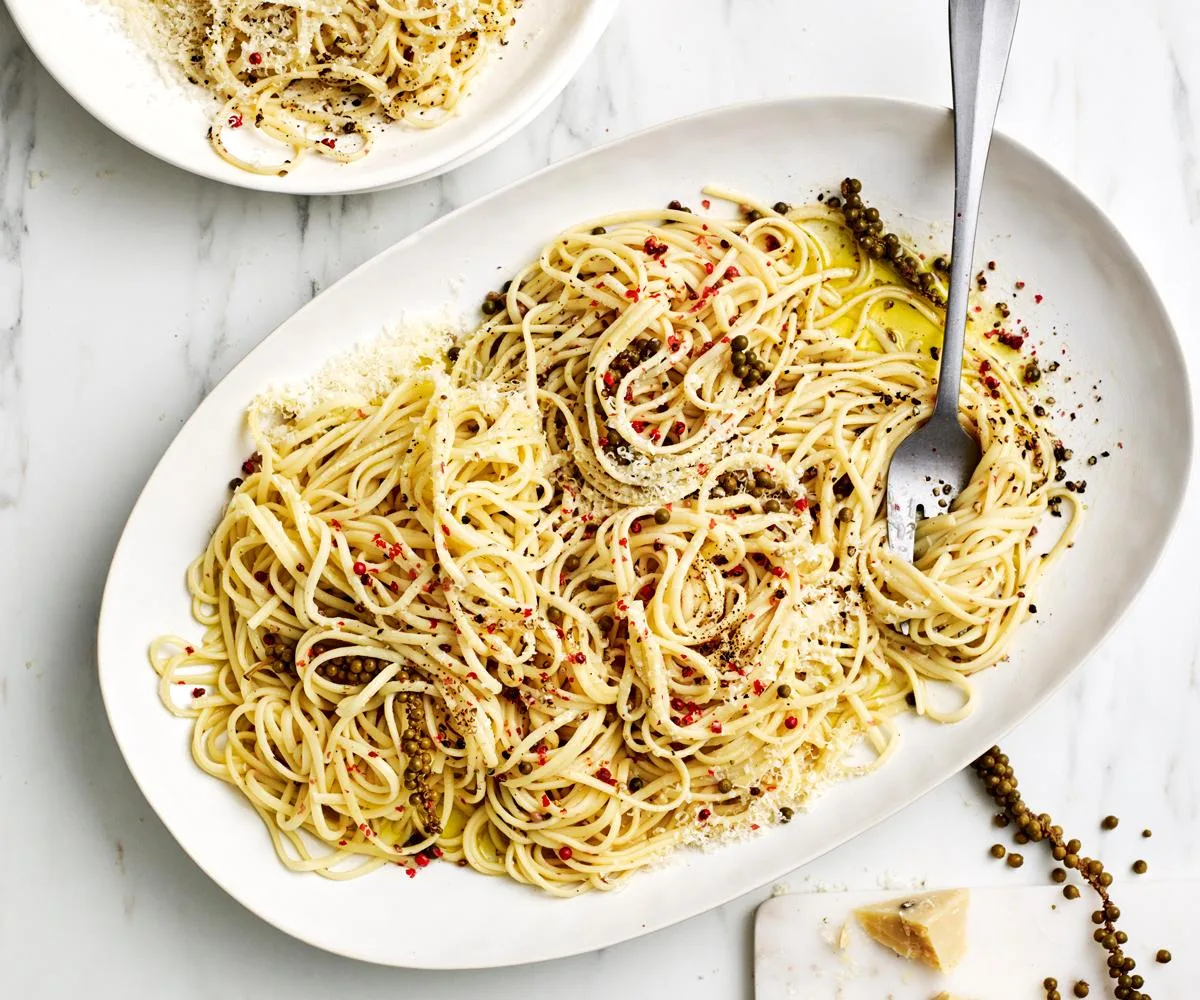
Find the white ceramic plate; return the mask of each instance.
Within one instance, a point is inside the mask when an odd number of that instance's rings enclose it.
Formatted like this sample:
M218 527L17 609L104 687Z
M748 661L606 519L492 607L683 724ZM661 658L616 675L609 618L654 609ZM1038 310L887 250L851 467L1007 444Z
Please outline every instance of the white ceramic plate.
M596 44L616 8L618 0L525 0L508 45L500 50L476 78L458 116L436 129L418 130L395 126L381 131L369 156L348 165L309 155L286 177L259 176L229 165L213 151L205 135L215 106L197 89L169 75L125 33L107 0L6 0L19 30L51 75L95 118L134 145L182 169L236 186L295 194L345 194L387 188L435 176L481 155L524 127L558 95Z
M452 866L433 866L411 881L392 868L344 884L291 873L278 863L259 819L234 791L199 772L188 757L188 727L160 707L145 650L152 635L191 627L183 569L202 548L226 500L226 483L250 448L241 421L245 403L274 381L306 377L335 351L395 325L400 313L443 313L448 304L475 318L482 295L567 224L616 210L664 205L677 196L696 206L702 184L717 181L771 199L808 199L849 173L862 177L870 201L911 229L949 215L952 189L951 121L946 111L871 99L814 99L743 105L671 123L566 162L452 214L390 249L318 297L261 344L205 400L166 453L137 504L115 556L104 599L99 632L100 678L113 730L135 778L166 825L202 868L240 902L285 931L328 950L377 962L416 967L480 967L542 960L606 946L699 913L784 873L861 832L955 773L1047 697L1087 656L1130 603L1161 553L1181 503L1191 451L1191 404L1181 351L1150 280L1120 236L1085 196L1031 153L999 135L993 149L981 227L980 260L996 257L995 287L1019 277L1029 283L1018 312L1042 336L1046 360L1065 354L1055 390L1060 408L1084 406L1062 429L1079 458L1107 449L1112 456L1085 470L1090 514L1077 544L1055 571L1038 600L1039 620L1024 627L1011 662L981 678L982 705L968 721L950 728L910 719L899 755L881 773L835 787L793 823L708 854L682 853L666 866L637 876L621 891L564 901Z

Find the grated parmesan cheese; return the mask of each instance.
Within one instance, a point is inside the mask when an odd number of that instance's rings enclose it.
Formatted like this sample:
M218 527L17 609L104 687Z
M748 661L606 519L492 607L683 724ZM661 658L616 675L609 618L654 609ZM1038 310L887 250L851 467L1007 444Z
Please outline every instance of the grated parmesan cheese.
M394 331L360 344L329 361L307 380L270 387L252 401L251 410L264 417L274 417L276 421L297 418L319 406L362 406L387 393L402 379L424 364L440 363L456 332L450 321L443 318L409 323ZM487 390L480 385L475 387L481 394Z
M186 83L186 68L193 53L198 50L206 35L207 12L212 5L195 0L91 0L115 14L119 26L150 59L165 80L180 87ZM211 102L216 98L205 97Z

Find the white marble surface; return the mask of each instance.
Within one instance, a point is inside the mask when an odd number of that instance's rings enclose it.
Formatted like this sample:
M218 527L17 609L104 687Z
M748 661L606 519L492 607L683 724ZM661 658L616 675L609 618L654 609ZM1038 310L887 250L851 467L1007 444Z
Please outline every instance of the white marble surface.
M126 996L139 987L169 997L489 996L745 998L751 996L750 917L766 890L640 941L575 959L490 973L425 974L375 968L328 956L283 936L234 904L196 869L154 817L124 768L107 728L95 680L94 630L106 567L127 512L161 452L203 394L270 329L338 276L438 215L548 162L654 123L721 103L801 93L868 93L946 103L950 91L941 0L626 0L611 29L565 94L527 130L483 159L439 180L375 196L304 201L227 190L151 160L94 124L40 69L0 12L0 548L6 553L0 588L8 614L0 662L0 997ZM1071 176L1112 215L1154 275L1187 345L1200 349L1194 293L1200 238L1200 13L1191 0L1042 0L1025 4L999 124ZM1192 502L1164 563L1131 613L1079 676L1006 741L1031 802L1095 844L1100 816L1116 811L1125 822L1105 839L1104 857L1120 873L1134 856L1146 856L1159 879L1200 875L1200 757L1192 730L1200 711L1200 581L1191 565L1200 546L1200 505ZM1014 873L988 859L989 810L963 775L885 824L792 876L791 887L1040 882L1050 865L1037 861Z

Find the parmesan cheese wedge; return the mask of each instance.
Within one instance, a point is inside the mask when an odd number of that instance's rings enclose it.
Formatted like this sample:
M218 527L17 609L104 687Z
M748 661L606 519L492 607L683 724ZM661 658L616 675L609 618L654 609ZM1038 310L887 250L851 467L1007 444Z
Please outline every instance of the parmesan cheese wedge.
M898 898L857 909L855 915L860 925L867 934L905 959L916 960L941 971L951 969L967 952L966 921L969 895L966 890L957 889Z

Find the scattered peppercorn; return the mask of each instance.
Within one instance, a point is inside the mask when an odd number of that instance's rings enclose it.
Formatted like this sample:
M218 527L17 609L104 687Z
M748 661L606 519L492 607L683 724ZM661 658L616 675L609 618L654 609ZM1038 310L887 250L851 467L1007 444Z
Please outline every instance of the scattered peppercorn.
M990 853L993 858L1000 859L1004 858L1007 852L1005 847L1001 844L998 843L991 846Z
M1119 818L1113 815L1108 815L1103 820L1101 824L1102 829L1110 831L1116 829L1119 823ZM1070 457L1069 452L1066 457Z
M1074 987L1074 995L1080 998L1088 996L1090 990L1089 985L1086 981L1077 981Z
M1065 840L1062 828L1054 823L1048 813L1035 814L1025 804L1018 790L1016 778L1007 756L995 745L973 763L975 771L996 804L1019 830L1013 837L1019 842L1047 842L1055 859L1061 861L1064 867L1052 870L1052 878L1059 883L1066 878L1066 869L1077 870L1081 878L1100 897L1101 907L1093 912L1092 919L1097 926L1094 938L1108 953L1108 967L1112 978L1117 980L1115 996L1118 1000L1150 1000L1133 982L1132 972L1136 966L1135 960L1124 952L1123 947L1128 939L1124 932L1116 930L1115 924L1122 914L1109 895L1112 878L1099 860L1080 855L1082 844L1077 839ZM1071 900L1080 898L1080 888L1072 883L1062 886L1064 898ZM1114 829L1118 821L1115 816L1108 816L1101 824L1104 829ZM1007 862L1014 867L1020 867L1020 855L1010 854ZM1076 996L1086 996L1087 984L1076 984Z
M1159 949L1156 954L1156 961L1160 964L1168 964L1172 959L1170 951L1166 949Z
M919 259L905 248L898 235L885 231L878 209L866 206L861 197L862 183L854 178L845 178L841 184L842 199L839 204L845 222L863 252L872 259L889 262L903 282L935 305L945 307L946 301L932 272L924 270ZM831 206L835 199L830 199Z
M1139 859L1134 862L1132 866L1133 872L1140 875L1146 873L1148 869L1147 861Z

